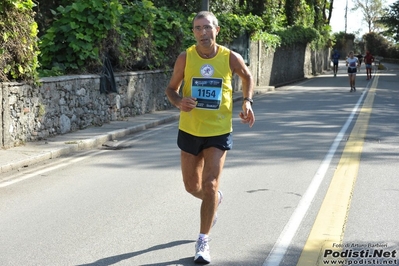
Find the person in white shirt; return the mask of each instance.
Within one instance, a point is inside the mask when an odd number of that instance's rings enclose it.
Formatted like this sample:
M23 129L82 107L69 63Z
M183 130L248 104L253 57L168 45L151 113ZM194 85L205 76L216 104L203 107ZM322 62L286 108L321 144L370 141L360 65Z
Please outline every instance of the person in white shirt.
M348 58L346 60L346 65L348 68L348 73L350 84L351 87L350 92L354 92L356 91L355 84L357 68L360 66L359 63L359 61L357 57L354 57L354 53L352 50L349 54Z

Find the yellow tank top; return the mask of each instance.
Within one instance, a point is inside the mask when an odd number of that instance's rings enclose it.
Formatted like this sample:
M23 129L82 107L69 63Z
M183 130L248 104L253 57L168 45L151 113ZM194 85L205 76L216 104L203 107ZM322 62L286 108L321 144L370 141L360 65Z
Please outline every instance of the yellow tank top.
M192 135L202 137L217 136L232 132L232 112L233 104L231 79L232 81L232 73L230 67L230 51L227 47L220 46L215 57L208 59L204 59L199 56L194 45L186 49L186 64L184 74L184 78L183 97L191 96L197 98L197 106L189 112L180 112L179 129Z

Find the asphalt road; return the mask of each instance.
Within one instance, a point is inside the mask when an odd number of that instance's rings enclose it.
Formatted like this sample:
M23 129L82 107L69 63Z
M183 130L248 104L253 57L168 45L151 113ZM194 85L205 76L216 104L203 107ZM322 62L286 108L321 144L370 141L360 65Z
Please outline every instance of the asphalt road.
M337 76L323 75L278 89L272 93L256 95L254 106L257 121L251 129L239 122L240 103L235 103L234 138L233 150L228 153L221 183L224 199L218 211L219 219L211 234L212 265L232 266L287 265L330 265L334 259L346 260L339 265L381 265L384 261L389 265L399 265L399 231L398 227L399 177L399 125L398 121L399 101L399 66L387 64L387 70L376 74L373 80L367 82L364 67L357 78L357 92L349 93L349 82L342 65ZM0 189L0 265L99 265L193 265L194 245L199 229L199 201L184 191L180 172L179 151L176 145L177 123L173 122L126 137L104 147L52 160L29 168L7 173L12 178L22 180Z

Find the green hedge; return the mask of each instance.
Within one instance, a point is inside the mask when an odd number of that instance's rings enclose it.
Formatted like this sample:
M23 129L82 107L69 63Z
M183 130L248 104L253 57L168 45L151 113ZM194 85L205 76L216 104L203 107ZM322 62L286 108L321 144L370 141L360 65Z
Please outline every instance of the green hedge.
M138 1L104 0L87 0L83 1L73 1L70 5L58 6L55 10L51 10L53 17L48 19L53 23L42 35L39 43L40 53L39 58L41 76L47 76L80 73L100 73L104 57L107 56L111 61L116 71L145 70L173 67L173 63L180 52L195 42L191 29L191 24L194 14L188 16L180 12L171 10L166 7L155 7L152 1L146 0ZM5 0L0 4L1 8L0 29L6 33L2 35L0 52L1 56L0 66L3 71L0 74L0 79L32 80L37 78L38 58L37 26L33 19L32 9L34 5L32 0L17 1ZM267 49L274 49L282 45L289 45L300 42L315 43L325 46L322 35L312 28L296 26L286 28L276 27L271 28L265 22L263 18L255 15L238 15L227 12L216 13L222 30L218 36L218 42L228 46L233 40L245 32L250 34L252 40L261 40Z
M61 73L71 73L98 72L101 67L104 56L108 56L115 67L124 70L152 69L171 64L172 59L174 60L183 43L183 34L184 30L181 25L183 19L182 14L170 11L164 8L155 8L151 1L138 1L122 4L117 0L89 0L85 1L78 1L66 7L58 7L54 13L56 20L43 37L40 44L41 52L42 74L47 75Z
M34 20L34 14L32 10L34 4L32 0L2 0L0 3L0 30L1 34L0 39L0 80L1 82L13 80L19 81L23 80L29 82L36 82L37 80L38 55L37 36L37 25Z

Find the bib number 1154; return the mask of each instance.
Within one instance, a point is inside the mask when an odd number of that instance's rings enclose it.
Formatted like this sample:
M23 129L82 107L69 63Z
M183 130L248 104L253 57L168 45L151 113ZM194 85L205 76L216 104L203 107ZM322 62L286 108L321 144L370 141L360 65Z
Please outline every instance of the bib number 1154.
M192 97L197 98L197 108L206 109L219 109L222 97L222 79L218 78L193 78L192 82L191 91Z

